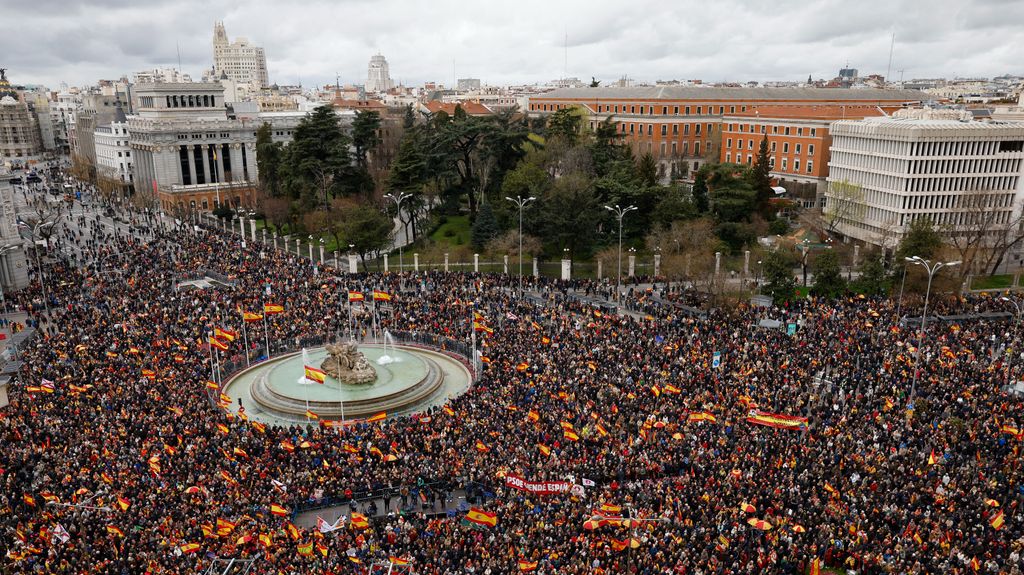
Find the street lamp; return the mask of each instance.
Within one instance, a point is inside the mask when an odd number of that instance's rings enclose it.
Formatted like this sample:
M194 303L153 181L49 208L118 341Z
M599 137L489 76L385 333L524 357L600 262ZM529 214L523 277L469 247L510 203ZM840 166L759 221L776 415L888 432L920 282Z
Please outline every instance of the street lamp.
M309 259L311 260L311 264L312 264L313 258L313 236L310 234L308 237L308 243Z
M800 248L802 252L802 260L803 286L807 288L807 256L809 249L809 238L805 238L801 243Z
M537 199L532 196L524 199L522 196L518 196L514 199L510 197L506 196L506 200L510 201L517 205L519 209L519 284L520 296L523 290L522 285L523 272L522 269L522 242L523 212L525 205Z
M614 214L618 220L618 259L616 285L616 302L618 305L620 298L621 264L622 242L622 236L623 218L627 213L639 209L632 205L622 208L617 204L613 207L605 205L604 208Z
M408 193L402 193L397 196L389 193L384 195L385 198L388 198L395 202L396 206L396 214L403 225L403 230L407 236L408 232L401 214L401 203L412 196ZM403 270L403 242L395 242L399 244L400 260L400 274Z
M916 384L920 367L920 357L926 323L928 303L929 304L930 290L934 276L938 271L944 267L950 267L959 265L961 261L947 262L936 262L933 264L928 260L923 259L919 256L915 256L906 258L907 262L924 267L928 274L928 281L925 301L918 333L918 339L915 357L914 371L910 399L913 400L916 393Z

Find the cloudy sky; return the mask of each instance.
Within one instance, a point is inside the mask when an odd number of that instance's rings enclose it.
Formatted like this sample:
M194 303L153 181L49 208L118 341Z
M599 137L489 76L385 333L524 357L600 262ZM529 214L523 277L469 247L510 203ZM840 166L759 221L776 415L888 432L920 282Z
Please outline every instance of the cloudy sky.
M243 0L0 0L3 28L0 38L0 64L14 83L86 85L159 66L176 66L180 48L181 68L196 79L213 64L211 42L214 20L224 20L229 37L244 36L266 49L271 80L283 84L332 84L337 73L343 83L364 83L368 58L378 50L388 58L393 78L412 86L428 80L449 83L454 76L475 77L492 84L545 82L565 75L608 82L624 75L634 79L781 80L834 77L847 61L863 74L887 72L891 34L897 34L892 76L909 78L1024 74L1024 0L521 0L512 3L493 0Z

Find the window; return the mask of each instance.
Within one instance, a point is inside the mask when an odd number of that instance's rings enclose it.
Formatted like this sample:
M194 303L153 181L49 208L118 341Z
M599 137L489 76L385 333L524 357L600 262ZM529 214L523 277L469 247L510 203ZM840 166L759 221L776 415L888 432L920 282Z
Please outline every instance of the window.
M806 172L809 174L813 172L813 162L812 160L808 160L806 167Z
M786 158L782 158L781 163L781 167L782 171L787 171L787 160Z
M732 140L733 139L729 138L727 140L727 149L731 149L732 147Z
M661 129L661 135L665 136L668 132L667 131L668 127L666 124L662 124Z
M783 153L789 153L789 144L788 142L784 142L783 145Z
M680 107L678 106L674 106L674 115L679 115Z
M743 148L743 140L739 139L737 139L736 144L737 144L737 148L738 150L742 150Z
M738 127L740 133L745 132L745 130L746 126L743 124L739 124Z
M816 135L816 130L815 128L811 128L810 131L810 135L811 137L815 137Z
M801 155L801 149L802 145L798 143L798 144L795 145L795 153L799 155L800 153Z
M745 162L749 165L752 164L753 158L754 157L750 154L748 154L747 157L747 162Z
M701 133L701 125L699 124L695 124L695 135L700 135Z
M803 129L801 128L797 128L797 134L798 136L802 136L803 134Z
M699 157L700 153L701 145L700 141L696 141L694 144L694 155Z
M749 141L748 139L748 149L752 150L753 148L754 150L754 140L750 139Z
M683 127L683 134L685 135L689 135L690 131L690 125L688 124L684 124Z
M800 168L800 159L798 158L794 160L794 172L799 172Z
M678 135L679 131L679 125L677 124L673 124L672 129L673 136L674 135Z
M726 163L731 163L732 159L732 157L731 153L727 153L726 156Z
M685 106L685 115L690 115L691 111L691 110L690 106Z
M813 144L809 144L808 146L808 150L807 152L809 156L813 156L814 154L814 146Z
M668 115L668 108L667 106L663 106L662 109L662 115Z
M634 106L630 106L630 113L632 114L636 112L636 107Z
M773 126L772 131L773 134L778 134L778 126Z
M648 124L647 127L647 135L653 135L653 124Z
M736 109L736 107L734 106L730 106L730 113L735 113Z
M702 113L702 106L697 106L696 109L696 113L697 115L701 115Z
M789 128L788 126L784 128L784 134L788 136L789 134L790 136L790 126Z
M776 142L772 141L770 145L770 149L772 153L776 152Z

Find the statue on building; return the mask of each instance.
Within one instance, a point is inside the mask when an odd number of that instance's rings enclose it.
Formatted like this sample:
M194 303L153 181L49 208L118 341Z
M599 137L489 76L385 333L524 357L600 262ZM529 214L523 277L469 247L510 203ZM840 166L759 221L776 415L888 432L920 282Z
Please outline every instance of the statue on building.
M371 382L376 379L376 372L362 353L358 351L356 342L340 342L333 344L329 344L325 346L328 356L322 363L320 367L327 375L345 384L359 384Z

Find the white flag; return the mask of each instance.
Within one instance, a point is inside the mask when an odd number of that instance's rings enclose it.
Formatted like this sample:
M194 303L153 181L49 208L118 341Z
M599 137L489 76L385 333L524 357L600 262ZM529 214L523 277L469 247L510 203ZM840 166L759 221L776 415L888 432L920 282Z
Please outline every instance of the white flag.
M71 538L68 532L59 523L54 527L51 542L55 544L58 540L62 543L67 543Z
M287 486L281 482L274 479L272 479L271 482L274 487L283 493L287 493Z
M596 485L595 482L586 478L582 478L582 485L586 487L593 487Z
M325 520L318 516L317 519L317 528L320 533L328 533L338 529L341 522L341 518L337 521L333 525L326 522Z

